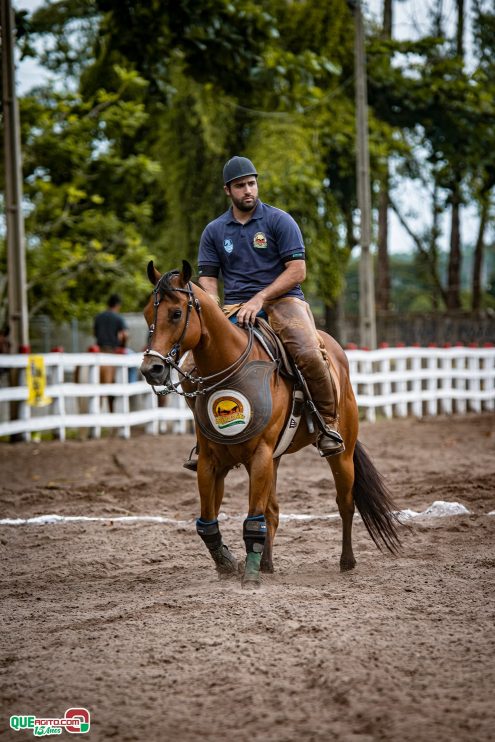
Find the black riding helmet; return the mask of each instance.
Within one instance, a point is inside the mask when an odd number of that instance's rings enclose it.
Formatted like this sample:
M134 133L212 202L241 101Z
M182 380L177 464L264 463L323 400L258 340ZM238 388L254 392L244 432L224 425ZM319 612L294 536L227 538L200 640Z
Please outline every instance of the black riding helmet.
M251 161L245 157L237 156L233 156L225 165L223 171L224 185L228 185L232 181L238 178L249 176L258 176L256 169Z

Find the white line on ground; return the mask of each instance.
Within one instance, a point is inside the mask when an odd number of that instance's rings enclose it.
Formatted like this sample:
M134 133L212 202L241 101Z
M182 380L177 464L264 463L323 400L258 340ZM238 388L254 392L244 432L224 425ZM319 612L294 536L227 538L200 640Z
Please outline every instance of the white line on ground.
M0 519L0 526L45 525L79 522L108 522L137 523L141 522L154 523L184 528L194 525L195 520L178 520L156 515L116 516L77 516L49 514L25 518ZM400 519L405 520L416 518L433 518L460 515L467 515L472 514L465 506L456 502L436 501L423 511L416 511L409 509L401 510L396 513ZM280 515L280 522L299 521L322 521L338 519L340 514L334 512L329 514L300 514L292 513ZM246 515L228 515L224 513L219 513L219 521L244 519ZM494 510L487 515L495 515Z

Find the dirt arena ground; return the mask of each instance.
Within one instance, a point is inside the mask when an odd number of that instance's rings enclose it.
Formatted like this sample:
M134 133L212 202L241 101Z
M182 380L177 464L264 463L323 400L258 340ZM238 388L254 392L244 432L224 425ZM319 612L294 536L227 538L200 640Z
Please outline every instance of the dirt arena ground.
M0 527L1 576L0 740L26 740L33 732L9 730L10 714L62 717L69 707L86 707L91 714L90 740L274 742L378 742L484 742L495 739L494 585L495 485L495 416L487 414L419 421L411 419L362 424L360 437L393 491L398 507L423 511L437 500L463 503L471 514L410 520L411 529L401 528L404 550L398 559L378 552L357 517L353 534L358 567L351 573L339 573L340 520L287 520L281 524L275 548L276 574L266 576L259 592L244 591L237 580L219 581L192 523L198 511L195 476L179 466L193 443L192 436L134 437L128 441L117 439L0 445L1 480L0 497L1 518L26 518L44 514L104 516L108 521ZM337 512L327 464L311 448L283 460L280 469L279 497L282 513L324 515ZM224 503L223 537L239 557L243 553L242 524L247 502L246 474L239 470L229 475ZM186 522L179 525L111 520L120 515L159 515Z

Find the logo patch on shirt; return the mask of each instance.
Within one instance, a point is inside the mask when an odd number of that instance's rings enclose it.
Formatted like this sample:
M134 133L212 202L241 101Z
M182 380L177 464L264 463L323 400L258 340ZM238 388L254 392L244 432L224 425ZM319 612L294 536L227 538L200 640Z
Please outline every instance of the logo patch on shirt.
M253 246L256 248L266 248L267 246L267 239L264 233L260 232L258 232L254 235L253 242Z
M224 250L229 254L233 252L234 246L232 239L225 239L224 242Z

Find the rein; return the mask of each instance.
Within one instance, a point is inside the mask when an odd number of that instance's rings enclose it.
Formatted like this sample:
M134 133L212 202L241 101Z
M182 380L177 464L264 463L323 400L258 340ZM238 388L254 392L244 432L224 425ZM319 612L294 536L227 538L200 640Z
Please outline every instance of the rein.
M176 383L169 381L162 390L158 390L151 384L154 392L157 396L164 396L174 392L185 397L195 397L206 394L213 390L233 376L240 367L244 364L251 352L253 345L253 330L250 324L248 331L248 343L241 355L227 368L215 373L205 376L198 376L182 370L178 363L181 355L181 346L189 326L192 309L196 310L201 322L201 306L198 299L194 294L191 282L187 283L186 288L175 287L169 284L170 273L161 278L153 291L154 297L153 305L154 309L153 323L149 326L148 347L144 352L144 356L153 356L161 359L164 363L178 372L182 378ZM174 344L167 355L165 356L150 347L157 323L158 308L162 300L160 296L160 289L163 278L168 283L167 290L187 294L188 298L186 317L183 329L179 338ZM195 391L186 392L178 388L184 379L198 387ZM209 386L203 386L217 377L219 380Z

